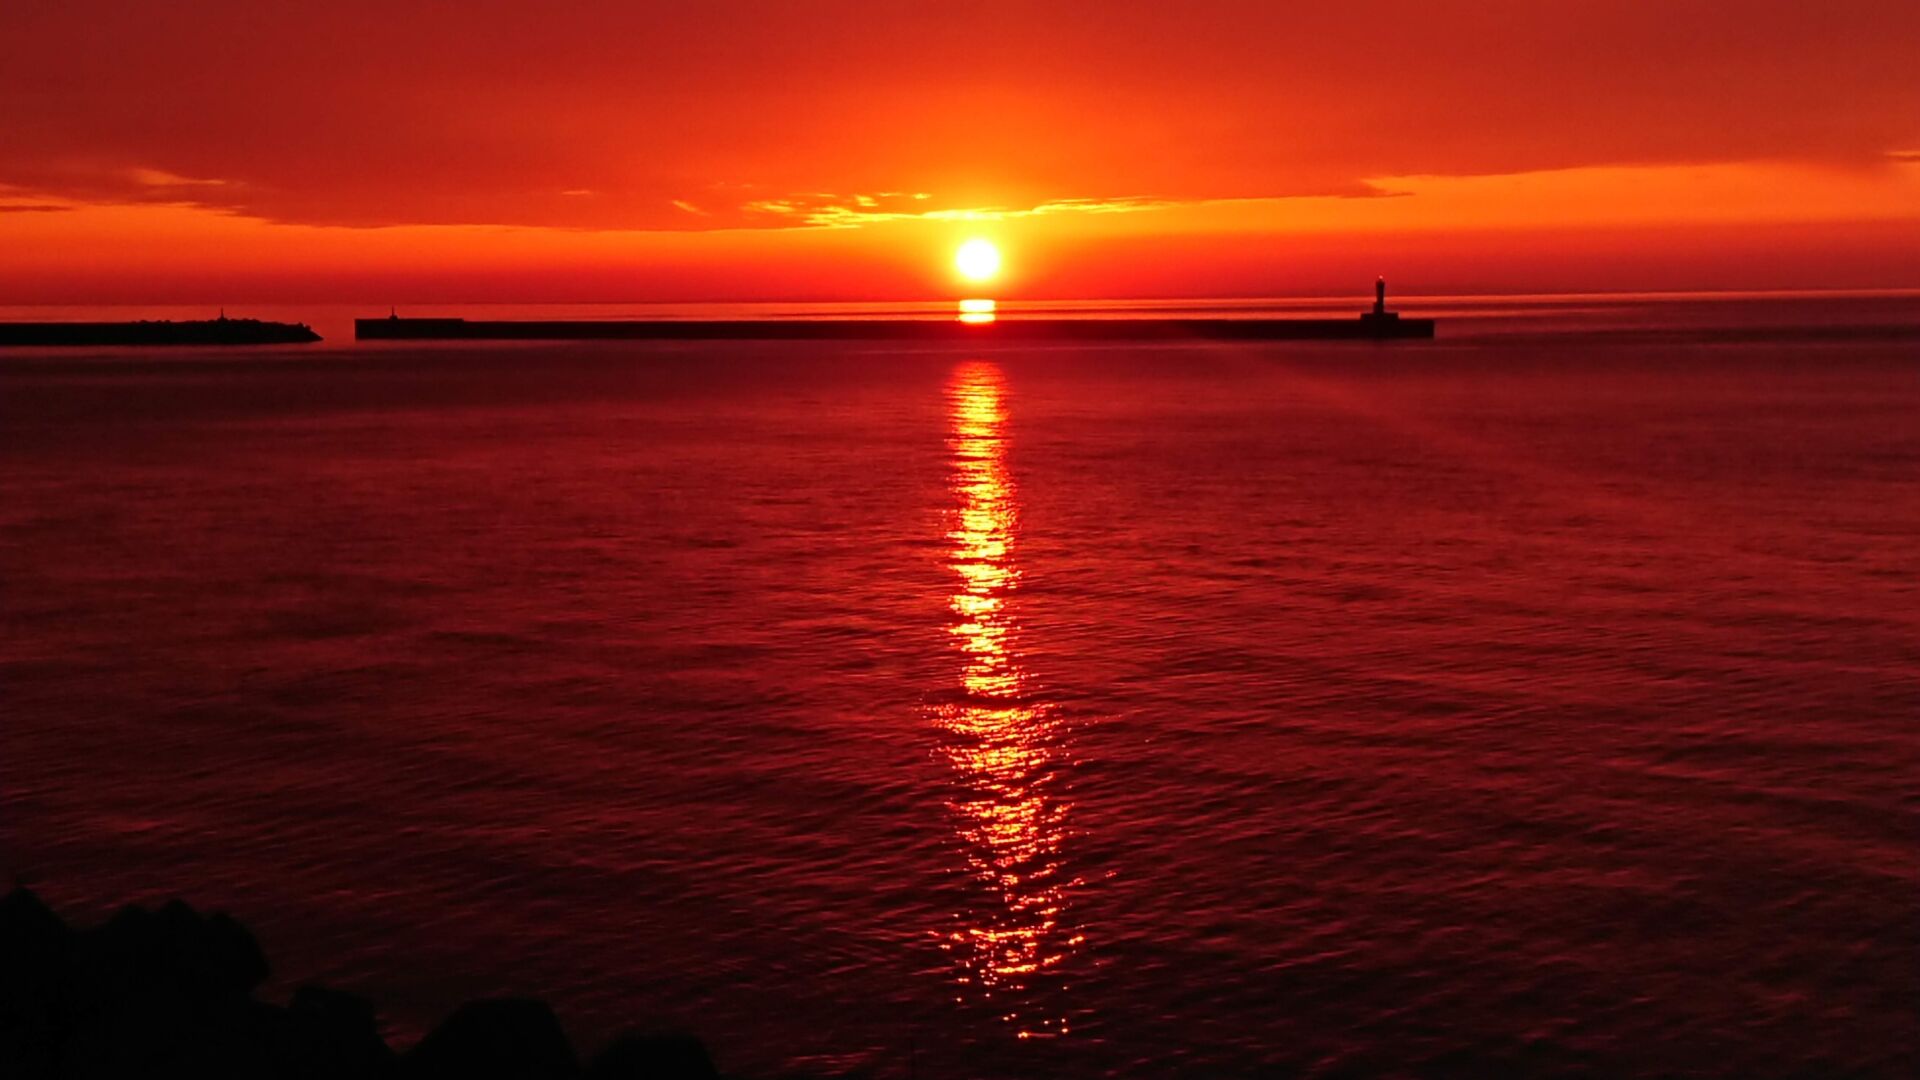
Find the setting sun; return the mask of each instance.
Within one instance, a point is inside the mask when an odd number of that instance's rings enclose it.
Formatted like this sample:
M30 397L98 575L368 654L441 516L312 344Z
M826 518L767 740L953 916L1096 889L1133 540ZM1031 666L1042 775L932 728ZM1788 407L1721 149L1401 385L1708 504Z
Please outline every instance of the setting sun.
M971 281L984 281L997 275L1001 265L1001 253L991 241L978 238L966 241L955 252L955 265L960 275Z

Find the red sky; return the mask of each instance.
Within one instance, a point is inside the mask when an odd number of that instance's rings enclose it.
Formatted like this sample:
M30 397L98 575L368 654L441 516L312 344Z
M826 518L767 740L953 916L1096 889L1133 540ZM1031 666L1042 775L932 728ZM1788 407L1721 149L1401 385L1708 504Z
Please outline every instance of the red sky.
M959 3L336 3L308 5L11 0L0 28L0 301L904 298L952 294L947 255L962 238L988 235L1008 252L1001 296L1248 295L1340 291L1385 270L1409 291L1920 286L1920 3L1403 2Z

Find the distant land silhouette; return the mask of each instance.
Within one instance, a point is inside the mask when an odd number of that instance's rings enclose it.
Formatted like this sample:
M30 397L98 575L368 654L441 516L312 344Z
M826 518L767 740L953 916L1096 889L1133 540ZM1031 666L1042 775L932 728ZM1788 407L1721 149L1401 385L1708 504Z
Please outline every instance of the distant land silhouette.
M322 339L305 323L291 324L250 319L229 319L223 313L215 320L100 322L22 322L0 323L0 346L192 345L242 345L308 343Z

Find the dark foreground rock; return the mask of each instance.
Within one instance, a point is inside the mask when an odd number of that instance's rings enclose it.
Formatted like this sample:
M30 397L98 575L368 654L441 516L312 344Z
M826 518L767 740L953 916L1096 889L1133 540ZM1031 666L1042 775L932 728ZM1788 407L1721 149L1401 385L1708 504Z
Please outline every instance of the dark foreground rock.
M155 910L127 908L97 928L73 930L28 889L16 889L0 900L0 1076L11 1080L193 1077L308 1080L567 1080L713 1080L717 1075L704 1046L693 1038L630 1036L617 1041L584 1068L551 1009L544 1002L516 999L475 1001L462 1006L405 1054L397 1054L384 1042L373 1003L355 995L319 987L301 987L284 1007L254 999L269 970L256 940L243 926L223 914L205 915L178 900Z

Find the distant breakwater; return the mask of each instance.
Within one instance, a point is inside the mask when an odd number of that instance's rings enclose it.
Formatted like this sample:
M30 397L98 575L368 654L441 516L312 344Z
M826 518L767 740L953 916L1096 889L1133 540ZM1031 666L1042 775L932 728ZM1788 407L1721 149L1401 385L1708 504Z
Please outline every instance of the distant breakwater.
M1406 319L1383 311L1346 319L1270 318L1047 318L1017 317L976 321L957 319L524 320L488 321L453 318L377 318L356 320L354 333L357 340L408 341L475 340L514 341L569 340L744 341L785 341L792 340L947 342L977 346L995 343L1152 341L1231 342L1302 340L1381 340L1434 338L1433 319Z
M257 941L243 925L223 913L204 914L177 899L157 909L127 907L96 928L74 930L29 889L17 888L0 901L0 1075L13 1080L110 1080L184 1077L310 1080L567 1080L714 1080L718 1075L702 1042L686 1035L628 1035L586 1061L575 1051L547 1003L529 999L481 999L461 1006L405 1053L393 1050L381 1035L374 1004L359 995L315 986L299 987L284 1007L255 998L270 969Z

